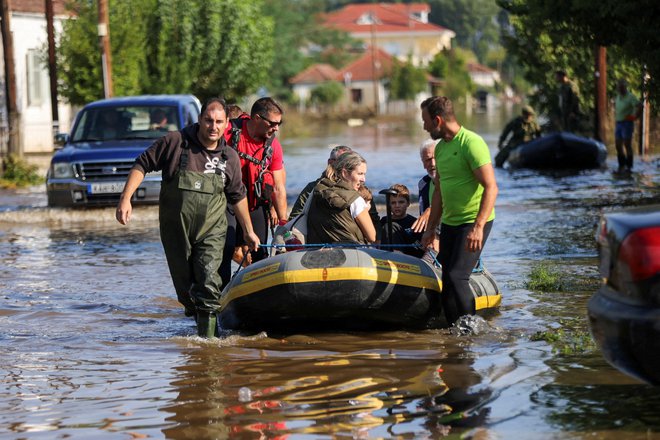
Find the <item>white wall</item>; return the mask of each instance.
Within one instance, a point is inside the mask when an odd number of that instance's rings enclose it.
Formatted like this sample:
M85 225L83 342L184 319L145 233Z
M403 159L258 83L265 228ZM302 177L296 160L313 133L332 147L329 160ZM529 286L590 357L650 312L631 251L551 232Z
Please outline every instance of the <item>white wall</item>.
M53 138L49 75L47 63L43 63L37 66L41 69L39 77L40 81L42 99L37 103L28 101L28 53L32 50L36 50L44 56L43 62L47 62L47 40L46 21L43 15L13 12L11 19L11 28L13 36L17 99L17 106L21 116L21 137L24 153L45 153L53 151ZM70 130L71 120L73 116L70 104L59 104L58 111L60 126L59 132L66 132ZM61 17L54 17L54 30L57 35L61 30Z

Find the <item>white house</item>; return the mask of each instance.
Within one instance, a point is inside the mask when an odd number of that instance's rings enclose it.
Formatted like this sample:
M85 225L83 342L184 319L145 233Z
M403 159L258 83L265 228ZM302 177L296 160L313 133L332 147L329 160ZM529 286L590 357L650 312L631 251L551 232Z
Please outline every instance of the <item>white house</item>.
M47 62L47 33L44 0L20 0L11 4L10 17L10 30L12 34L15 70L17 109L20 115L19 137L23 153L47 153L54 150L49 72ZM2 65L0 76L2 83L2 93L0 105L2 111L0 129L3 133L4 147L7 137L7 105L5 93L4 52L0 58ZM56 36L61 30L63 21L69 18L64 6L66 0L53 0L54 16L53 25ZM58 111L60 127L59 131L65 132L69 131L73 112L70 105L63 103L59 100Z
M385 51L390 55L404 62L410 57L412 62L416 66L426 66L441 50L451 48L451 39L455 37L455 31L428 22L430 7L427 3L366 3L364 4L349 4L338 10L326 14L322 17L324 26L349 33L352 37L363 41L366 46L374 46Z
M501 82L501 78L499 72L481 64L474 62L467 64L468 73L473 83L479 87L483 87L490 88Z

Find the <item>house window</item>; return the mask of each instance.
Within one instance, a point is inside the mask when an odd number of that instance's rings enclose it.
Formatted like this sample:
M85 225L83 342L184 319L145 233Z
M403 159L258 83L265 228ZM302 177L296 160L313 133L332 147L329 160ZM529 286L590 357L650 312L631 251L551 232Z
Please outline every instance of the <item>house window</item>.
M28 106L40 106L44 101L46 90L46 82L47 84L46 72L43 67L39 51L36 49L30 49L27 53L27 90Z
M362 102L363 97L362 93L362 89L351 89L351 99L352 103L359 104L363 103Z

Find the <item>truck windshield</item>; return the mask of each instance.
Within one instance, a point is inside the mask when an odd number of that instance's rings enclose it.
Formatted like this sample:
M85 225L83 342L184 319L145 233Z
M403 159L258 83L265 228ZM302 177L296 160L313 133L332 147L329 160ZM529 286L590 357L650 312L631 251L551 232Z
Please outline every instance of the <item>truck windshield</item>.
M110 107L83 109L70 141L76 142L87 141L102 141L128 139L153 139L161 137L169 131L175 131L180 129L177 108L173 106L123 106L119 107Z

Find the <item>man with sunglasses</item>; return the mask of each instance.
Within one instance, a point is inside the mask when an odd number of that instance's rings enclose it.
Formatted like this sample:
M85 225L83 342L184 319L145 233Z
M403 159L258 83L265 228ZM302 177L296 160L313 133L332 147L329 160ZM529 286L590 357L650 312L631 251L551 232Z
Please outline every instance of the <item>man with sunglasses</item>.
M269 96L257 100L253 105L249 116L245 115L233 120L225 133L226 140L238 153L241 159L242 178L248 192L248 205L254 230L263 244L267 242L269 225L276 225L279 221L287 219L286 176L283 161L283 150L276 136L282 121L283 111L280 105ZM227 215L230 225L224 253L223 264L219 270L224 283L228 283L231 275L231 256L238 252L234 259L242 259L243 247L242 230L233 217L233 212L229 209ZM248 262L261 260L267 255L265 249L261 248L246 258ZM235 227L235 242L232 242L232 227Z

